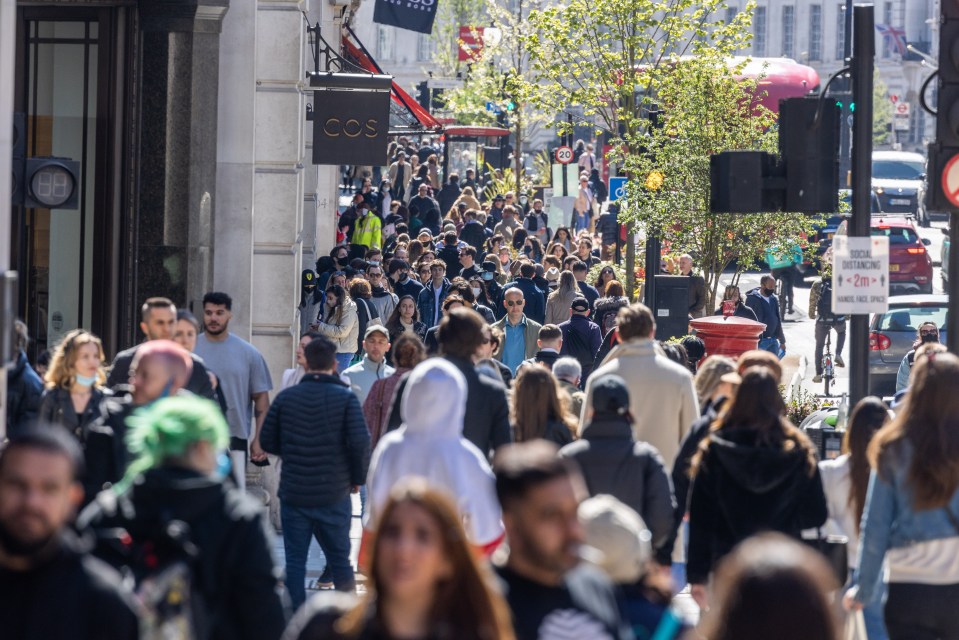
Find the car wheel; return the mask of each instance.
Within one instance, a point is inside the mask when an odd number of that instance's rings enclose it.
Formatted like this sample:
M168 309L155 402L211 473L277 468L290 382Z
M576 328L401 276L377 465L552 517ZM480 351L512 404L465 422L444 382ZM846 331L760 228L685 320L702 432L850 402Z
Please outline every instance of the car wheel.
M921 294L932 294L933 292L933 285L930 283L926 285L920 285L919 288Z

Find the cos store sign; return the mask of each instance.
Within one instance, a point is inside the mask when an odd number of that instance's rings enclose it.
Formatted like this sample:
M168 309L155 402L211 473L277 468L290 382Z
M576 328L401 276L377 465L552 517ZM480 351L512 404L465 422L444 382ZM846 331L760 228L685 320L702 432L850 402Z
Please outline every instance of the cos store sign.
M314 90L314 100L311 118L313 125L313 143L312 158L313 164L334 165L377 165L383 163L388 142L389 116L392 82L392 76L328 73L311 74L311 86Z

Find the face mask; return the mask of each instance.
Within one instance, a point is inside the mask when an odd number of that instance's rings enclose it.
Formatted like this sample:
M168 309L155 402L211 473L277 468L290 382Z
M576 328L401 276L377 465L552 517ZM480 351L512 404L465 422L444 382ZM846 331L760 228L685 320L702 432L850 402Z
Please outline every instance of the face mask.
M76 383L82 386L87 387L91 387L97 380L97 376L84 376L77 374L75 378L76 378Z
M221 480L228 477L232 468L232 461L228 453L222 450L217 456L217 467L214 473L214 477Z
M921 336L921 341L924 343L935 343L939 341L938 335L932 334L927 334Z
M472 287L472 292L475 297L479 297L481 294L482 289L478 287Z
M773 295L775 293L775 289L771 289L763 288L761 290L763 295L768 297L769 296Z
M489 281L493 280L494 276L494 274L490 272L484 272L481 276L483 280Z
M404 272L405 273L402 273L399 281L400 283L405 284L410 280L410 277L408 273Z

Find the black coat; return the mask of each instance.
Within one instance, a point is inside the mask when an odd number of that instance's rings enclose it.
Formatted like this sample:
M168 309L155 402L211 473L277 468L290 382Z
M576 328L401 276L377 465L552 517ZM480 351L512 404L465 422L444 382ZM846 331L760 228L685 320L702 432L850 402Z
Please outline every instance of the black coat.
M623 417L609 416L595 419L583 429L581 439L563 447L560 455L577 461L585 479L590 495L611 494L635 510L642 518L652 534L652 543L658 563L669 565L675 534L673 490L663 461L658 451L648 443L635 441L629 421Z
M117 567L130 566L130 546L121 542L127 533L136 547L156 539L156 534L174 520L184 522L189 530L189 541L197 547L199 561L193 573L211 626L210 640L277 640L283 632L287 615L284 592L280 584L282 573L273 556L273 537L263 507L237 489L192 470L172 467L161 467L146 472L113 506L105 494L85 510L78 520L78 526L97 532L97 555Z
M798 445L790 450L759 444L755 431L744 429L723 429L709 435L709 446L704 454L693 483L689 504L690 526L687 571L688 581L692 584L706 584L710 573L721 559L743 540L761 531L776 531L799 539L802 530L821 526L829 515L818 466L809 464L806 448Z
M405 283L401 283L397 282L393 283L393 290L399 299L400 298L409 295L413 297L415 302L419 294L424 288L422 284L414 278L412 277Z
M12 368L7 372L7 404L6 413L8 434L13 435L27 428L36 420L43 392L43 382L31 366L24 351L20 351Z
M445 216L449 212L457 198L459 197L461 190L457 183L449 182L441 188L437 195L437 198L441 214Z
M755 321L759 321L753 309L746 305L741 301L737 303L733 316L747 319ZM722 301L719 306L714 315L723 315Z
M298 384L282 391L274 400L265 419L260 438L261 448L283 459L279 490L281 502L305 508L327 506L348 497L352 487L365 484L370 458L370 437L359 401L348 385L335 375L307 373Z
M474 247L480 254L483 250L483 247L486 241L491 235L490 231L481 222L472 220L464 224L460 234L460 240Z
M59 548L28 571L11 571L0 567L0 618L3 622L2 637L6 640L28 640L69 638L73 640L136 640L139 636L139 624L130 595L121 589L121 577L114 569L88 554L76 537L63 531Z
M470 441L483 453L487 454L499 447L512 441L508 404L505 385L479 374L471 361L451 356L443 356L464 374L467 384L467 396L464 420L463 437ZM405 376L397 386L387 428L388 432L397 428L402 424L400 406L407 380Z
M683 521L688 505L689 489L691 485L690 471L692 466L692 461L702 441L708 436L710 425L717 419L718 409L725 402L725 398L721 398L715 403L711 402L707 405L700 418L694 422L684 437L672 467L671 476L676 502L676 517L677 525Z
M203 359L192 353L193 366L190 378L185 388L193 394L216 401L216 395L209 377L208 370L205 365ZM137 345L117 354L105 385L114 390L129 384L129 370L137 350L141 345Z

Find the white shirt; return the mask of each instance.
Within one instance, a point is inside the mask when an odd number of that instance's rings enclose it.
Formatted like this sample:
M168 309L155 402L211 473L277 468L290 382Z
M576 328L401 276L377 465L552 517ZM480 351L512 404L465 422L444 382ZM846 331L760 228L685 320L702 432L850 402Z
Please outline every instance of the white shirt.
M430 285L433 287L434 299L434 317L432 325L434 326L438 325L442 316L442 312L440 300L440 297L442 293L442 285L438 288L435 287L435 285Z

